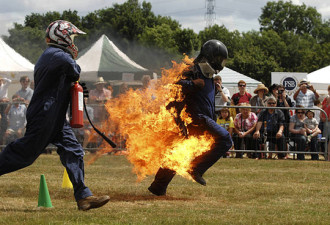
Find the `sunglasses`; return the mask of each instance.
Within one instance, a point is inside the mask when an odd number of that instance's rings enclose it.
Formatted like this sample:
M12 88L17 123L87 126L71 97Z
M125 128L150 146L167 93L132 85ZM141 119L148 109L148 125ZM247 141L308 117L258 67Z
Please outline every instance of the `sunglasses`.
M237 85L240 87L245 87L247 85Z
M269 105L276 105L276 103L274 102L268 102Z
M304 112L296 112L296 114L304 114Z

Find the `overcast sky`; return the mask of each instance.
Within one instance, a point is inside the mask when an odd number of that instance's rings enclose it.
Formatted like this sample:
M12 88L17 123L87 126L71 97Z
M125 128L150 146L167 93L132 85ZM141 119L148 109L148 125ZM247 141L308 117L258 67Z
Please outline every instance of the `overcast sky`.
M113 3L123 4L126 0L0 0L0 35L8 35L8 29L13 27L13 23L23 24L25 16L34 13L38 13L42 14L51 11L57 11L61 13L66 9L77 10L79 15L83 16L93 11L107 7L112 7ZM258 17L261 15L261 8L266 5L267 0L215 0L215 23L220 25L224 24L231 31L236 29L241 32L259 29ZM152 11L157 15L169 16L176 20L181 24L183 28L192 28L196 33L205 28L206 23L205 16L206 12L207 0L146 0L152 4ZM291 0L295 4L300 4L304 3L308 6L315 7L322 16L322 19L330 19L330 0Z

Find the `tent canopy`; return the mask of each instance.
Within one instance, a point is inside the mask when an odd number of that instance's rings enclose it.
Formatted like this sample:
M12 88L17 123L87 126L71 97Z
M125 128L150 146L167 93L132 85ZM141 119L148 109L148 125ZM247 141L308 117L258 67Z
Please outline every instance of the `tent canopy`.
M19 80L20 76L26 75L30 77L30 79L33 79L33 75L34 65L28 60L15 51L15 50L8 45L0 38L0 73L13 80Z
M247 85L246 90L250 93L254 93L252 92L256 89L257 85L261 83L261 82L251 78L247 76L233 70L226 67L216 75L220 75L222 79L222 82L223 86L229 89L231 95L239 91L237 86L238 82L238 81L243 80L245 81Z
M307 80L310 81L317 90L327 90L328 86L330 83L330 64L329 66L325 67L310 73L307 76Z
M139 73L147 71L147 70L133 61L125 54L121 51L118 48L106 35L102 35L89 49L85 50L83 55L76 61L80 66L82 70L81 79L87 81L95 81L98 76L102 76L107 80L122 80L122 73Z

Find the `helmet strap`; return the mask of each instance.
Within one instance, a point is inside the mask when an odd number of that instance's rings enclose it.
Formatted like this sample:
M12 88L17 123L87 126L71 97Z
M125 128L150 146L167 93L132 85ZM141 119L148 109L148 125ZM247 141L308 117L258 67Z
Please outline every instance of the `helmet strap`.
M216 75L219 71L213 69L208 62L204 62L202 63L198 63L199 66L203 75L208 78L212 78L215 73Z

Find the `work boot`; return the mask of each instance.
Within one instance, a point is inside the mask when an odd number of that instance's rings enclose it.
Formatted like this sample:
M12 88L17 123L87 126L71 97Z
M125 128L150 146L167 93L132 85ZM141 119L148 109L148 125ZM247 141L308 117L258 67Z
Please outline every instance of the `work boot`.
M166 194L166 190L164 191L165 190L161 190L157 188L156 188L151 185L148 189L152 194L159 196L165 196Z
M189 173L194 180L198 183L204 186L206 186L206 181L205 181L200 173L196 171L192 170L190 171L189 172Z
M85 211L89 210L93 208L98 208L106 204L110 199L110 197L106 195L98 197L94 196L89 196L83 199L80 199L77 203L78 209L81 210Z

